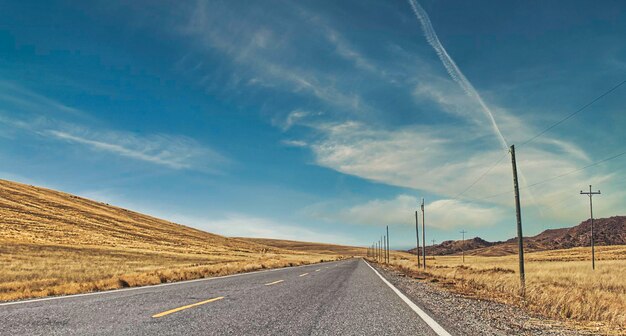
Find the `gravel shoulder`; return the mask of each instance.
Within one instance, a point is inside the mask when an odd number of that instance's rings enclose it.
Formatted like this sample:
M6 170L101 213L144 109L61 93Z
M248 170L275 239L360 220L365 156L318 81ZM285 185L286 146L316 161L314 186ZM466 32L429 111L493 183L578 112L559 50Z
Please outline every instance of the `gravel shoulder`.
M522 308L486 300L470 298L445 290L430 282L409 277L394 269L376 264L372 264L382 275L453 335L539 335L562 336L597 335L599 333L575 330L558 321L548 320L532 316Z

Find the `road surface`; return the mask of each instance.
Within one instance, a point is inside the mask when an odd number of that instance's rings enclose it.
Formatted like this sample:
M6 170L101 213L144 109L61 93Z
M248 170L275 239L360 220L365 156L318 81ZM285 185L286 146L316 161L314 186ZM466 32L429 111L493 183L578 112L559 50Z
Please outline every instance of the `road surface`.
M341 261L250 273L224 277L88 294L0 304L0 335L235 335L446 335L446 331L426 314L385 281L377 272L360 258Z

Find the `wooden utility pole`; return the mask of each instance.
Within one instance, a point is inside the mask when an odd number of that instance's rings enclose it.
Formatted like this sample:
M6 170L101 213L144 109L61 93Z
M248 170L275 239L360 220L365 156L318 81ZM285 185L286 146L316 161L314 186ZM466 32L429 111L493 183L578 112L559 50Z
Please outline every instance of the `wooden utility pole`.
M417 245L416 249L417 261L417 265L419 269L421 267L420 254L419 234L418 212L416 209L415 214L416 231Z
M423 256L422 254L423 260L423 266L425 270L426 268L426 253L425 234L425 224L424 205L424 198L422 198L421 208L422 214L422 246Z
M383 244L383 262L386 263L387 246L386 237L385 235L382 236Z
M386 229L386 233L387 245L386 243L387 249L387 253L386 255L387 259L387 263L388 265L390 261L389 254L390 249L389 244L389 229L387 224Z
M378 258L378 243L376 242L374 243L375 247L375 257L374 257L377 262Z
M580 194L589 195L590 205L591 227L591 239L592 261L592 270L595 270L595 257L594 238L594 221L593 214L592 199L593 195L597 195L601 194L599 189L597 192L592 192L592 187L593 186L589 185L589 192L583 192L581 189Z
M510 145L510 149L512 164L513 177L515 197L516 213L517 224L518 246L518 258L519 262L520 282L520 295L525 298L525 281L524 260L523 243L522 224L520 202L518 179L517 173L515 153L515 149L514 145Z
M465 233L468 233L464 230L460 231L461 234L462 232L462 241L461 245L462 253L462 261L464 264L464 243L465 239L464 237Z

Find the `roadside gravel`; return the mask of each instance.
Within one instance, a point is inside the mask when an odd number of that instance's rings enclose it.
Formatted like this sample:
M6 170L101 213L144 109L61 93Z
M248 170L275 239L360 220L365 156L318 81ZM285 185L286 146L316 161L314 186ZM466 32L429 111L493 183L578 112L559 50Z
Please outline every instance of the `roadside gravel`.
M439 288L435 285L423 280L417 280L407 276L400 272L380 265L372 264L382 275L453 335L529 335L562 336L597 335L597 333L591 333L574 330L557 321L552 321L534 317L519 307L499 303L491 301L470 298Z

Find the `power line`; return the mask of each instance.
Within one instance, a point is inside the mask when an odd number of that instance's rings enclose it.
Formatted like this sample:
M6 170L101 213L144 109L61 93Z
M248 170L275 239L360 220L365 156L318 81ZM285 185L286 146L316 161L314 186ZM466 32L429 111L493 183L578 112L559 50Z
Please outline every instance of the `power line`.
M606 91L602 94L569 115L548 127L529 139L524 142L517 147L522 146L527 144L533 141L537 138L559 125L564 122L581 112L593 104L611 93L624 84L626 84L626 79L610 89Z
M594 99L577 110L571 113L562 119L543 130L534 136L525 141L517 147L525 145L533 141L547 132L559 125L568 120L577 114L583 111L587 108L614 91L624 84L626 84L626 80L624 80L603 93ZM508 151L486 170L476 179L467 187L455 196L454 199L458 199L477 184L479 182L497 166L498 166L507 155ZM484 198L479 199L479 200L492 198L503 195L510 192L504 192L506 193L501 193ZM533 186L533 185L524 187L527 188ZM590 168L586 167L582 169ZM575 172L570 172L570 174ZM557 178L563 176L558 176Z
M533 141L547 132L571 118L577 114L581 112L593 104L611 93L624 84L626 84L626 79L618 84L606 91L602 94L569 115L548 127L540 132L534 136L525 141L517 147L525 145ZM454 199L457 199L468 191L485 177L489 173L497 166L498 166L507 155L508 150L500 159L486 170L475 180L467 187L455 196ZM502 195L507 193L501 193L492 197L494 197Z
M587 169L608 161L615 159L624 155L626 155L626 151L620 153L610 157L606 158L583 167L563 174L558 175L548 179L534 183L525 187L526 188L528 188L543 184L562 177Z
M541 181L523 187L519 190L531 188L539 185L547 183L559 178L590 168L596 166L600 164L620 157L626 155L626 151L620 153L604 159L595 162L588 165L565 173L551 177ZM510 190L505 192L496 194L478 199L473 200L483 200L493 198L507 194L508 194L514 191Z
M471 184L461 192L454 197L456 200L466 192L468 191L481 180L492 170L501 163L504 158L508 155L508 152L505 152L503 156L494 164L491 166Z

